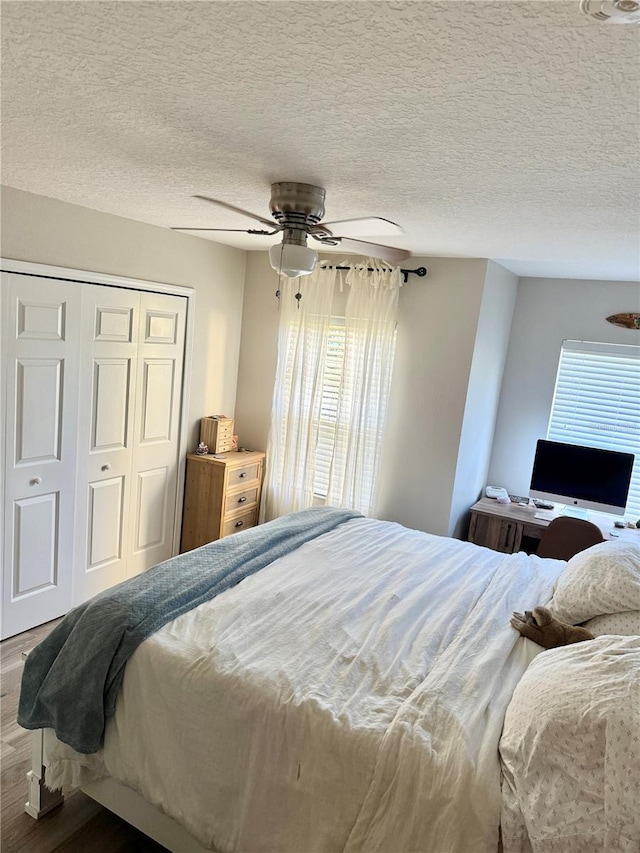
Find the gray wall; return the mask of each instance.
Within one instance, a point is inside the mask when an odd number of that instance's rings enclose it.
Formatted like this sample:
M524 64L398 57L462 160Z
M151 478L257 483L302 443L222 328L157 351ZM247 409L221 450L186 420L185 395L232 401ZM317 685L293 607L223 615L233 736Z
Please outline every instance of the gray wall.
M0 253L7 259L21 260L192 287L196 290L196 316L189 417L191 426L190 443L195 450L199 433L199 417L216 413L234 414L246 253L210 241L3 186L1 197L1 236Z
M520 280L502 382L502 372L515 289L515 277L496 264L482 260L415 258L410 263L429 267L427 279L411 278L400 294L397 352L378 500L377 515L435 533L463 535L466 512L487 481L505 486L512 492L527 494L536 438L545 435L561 342L567 338L639 344L638 332L616 328L604 320L611 313L640 310L639 283L537 279ZM234 415L241 444L263 450L266 445L277 354L278 304L274 294L278 284L265 252L248 253L194 237L5 187L1 196L2 253L3 257L195 287L196 291L196 323L190 409L191 443L196 444L200 416L217 413Z
M524 278L520 280L510 339L488 479L492 484L505 486L511 493L527 495L537 439L545 436L552 402L561 344L564 339L631 344L640 344L640 332L623 329L606 322L606 317L615 313L640 311L640 284L631 282Z
M492 434L516 279L500 267L482 260L411 258L411 266L428 266L428 278L411 277L400 293L397 348L389 407L376 516L446 536L458 523L458 509L465 513L484 483L492 442ZM278 280L269 265L266 253L250 253L248 257L236 410L236 425L242 445L264 450L267 441L277 355L278 303L274 296ZM478 340L478 323L484 328L482 353L476 356L475 380L476 398L469 405L467 399ZM465 418L470 442L464 445L466 462L459 459ZM457 503L452 506L455 487Z
M241 445L251 449L266 449L270 423L271 406L277 359L277 343L279 319L279 302L275 296L278 282L277 276L270 265L267 252L249 252L247 258L236 408L236 430Z
M397 347L388 413L387 441L382 455L377 516L443 536L449 533L451 506L467 392L485 279L486 261L432 258L427 259L411 258L411 266L426 265L430 274L424 279L411 278L401 292L399 304Z
M518 277L490 260L487 265L482 303L477 328L460 442L449 524L449 533L459 538L465 537L468 529L469 508L480 496L486 484L507 351L518 287Z

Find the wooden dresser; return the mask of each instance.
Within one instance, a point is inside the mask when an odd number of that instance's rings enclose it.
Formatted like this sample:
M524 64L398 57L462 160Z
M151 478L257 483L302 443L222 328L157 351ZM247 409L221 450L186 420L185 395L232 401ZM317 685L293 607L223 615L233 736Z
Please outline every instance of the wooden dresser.
M260 451L241 451L206 455L188 454L181 543L181 552L187 551L236 532L255 526L258 522L258 518L265 453Z

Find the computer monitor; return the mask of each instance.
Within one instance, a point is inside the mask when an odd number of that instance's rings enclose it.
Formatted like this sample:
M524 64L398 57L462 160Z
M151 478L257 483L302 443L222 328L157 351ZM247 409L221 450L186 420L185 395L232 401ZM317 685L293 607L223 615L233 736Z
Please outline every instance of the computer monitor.
M575 508L624 515L635 456L631 453L608 450L540 439L537 443L529 495L533 498L554 501Z

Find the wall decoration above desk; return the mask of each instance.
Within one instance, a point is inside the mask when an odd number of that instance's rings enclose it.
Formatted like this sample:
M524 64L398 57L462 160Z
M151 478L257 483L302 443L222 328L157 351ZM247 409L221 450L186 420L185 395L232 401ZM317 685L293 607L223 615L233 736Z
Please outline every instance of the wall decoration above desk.
M607 321L613 324L624 328L640 330L640 313L628 312L626 313L621 313L612 315L607 317Z

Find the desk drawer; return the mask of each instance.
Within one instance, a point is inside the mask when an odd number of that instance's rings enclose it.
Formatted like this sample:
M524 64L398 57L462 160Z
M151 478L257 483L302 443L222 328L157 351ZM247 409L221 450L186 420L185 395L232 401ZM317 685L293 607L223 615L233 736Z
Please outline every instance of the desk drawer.
M257 524L257 518L258 512L257 507L251 511L238 516L233 517L228 520L224 521L223 525L222 536L227 536L241 530L249 529Z
M228 494L225 500L224 513L225 516L231 513L234 513L243 509L247 510L257 504L258 496L258 485L242 491Z
M524 523L522 531L522 535L530 538L539 540L544 529L539 525L534 524Z
M472 512L471 524L469 534L469 541L488 548L505 553L512 553L519 548L522 531L522 525L511 519L507 519L492 515L487 515L480 513Z

